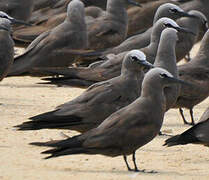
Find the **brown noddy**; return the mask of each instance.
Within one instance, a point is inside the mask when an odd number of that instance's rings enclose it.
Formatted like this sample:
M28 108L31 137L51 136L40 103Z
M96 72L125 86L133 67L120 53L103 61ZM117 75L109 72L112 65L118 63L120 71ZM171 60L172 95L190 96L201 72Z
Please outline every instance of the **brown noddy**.
M32 23L34 25L40 24L46 21L52 16L58 15L58 14L66 12L67 10L68 4L72 1L70 0L60 0L58 1L54 1L54 3L50 6L40 9L37 10L33 12L30 19L30 23Z
M64 140L58 141L52 141L44 143L35 142L30 144L34 145L43 146L50 146L54 148L43 152L45 154L51 154L44 159L61 156L73 154L100 154L111 157L122 156L124 157L124 160L129 171L141 171L137 168L135 156L135 151L146 144L153 140L159 132L163 121L165 109L165 98L163 89L168 86L174 83L179 83L180 81L172 76L169 72L161 68L152 68L145 76L142 85L142 89L141 96L129 105L119 110L111 115L102 122L98 127L86 132L86 133ZM131 169L127 161L127 155L132 155L134 164L134 169Z
M11 26L10 28L11 21L5 18L0 18L0 40L1 44L0 49L0 82L6 76L11 66L12 66L14 53L14 43L11 37Z
M67 15L66 10L67 12L68 3L72 0L58 0L60 1L55 0L51 0L50 4L46 7L41 9L39 9L33 12L30 19L29 23L34 25L30 27L21 26L14 29L13 38L15 40L16 46L23 47L27 48L26 47L36 38L43 33L43 32L48 31L56 27L62 23L65 19Z
M189 143L196 144L201 144L207 146L209 146L209 107L208 107L200 119L200 121L195 125L184 132L182 134L174 136L166 140L164 145L165 147L165 145L169 147L171 146L182 145L191 144Z
M104 56L110 53L118 54L132 49L139 49L147 46L150 42L152 30L154 28L151 28L149 29L143 33L138 34L131 37L127 39L119 45L113 48L108 49L104 51L98 51L85 54L83 56L81 59L85 59L82 61L88 60L88 59L90 55L90 59L97 60L97 57L100 56ZM163 17L167 17L172 19L176 19L180 17L184 17L197 18L197 17L192 14L189 14L185 12L180 8L176 5L171 3L166 3L162 5L157 9L157 10L154 17L153 24L158 20Z
M58 78L47 79L45 80L49 80L53 83L62 83L63 79L66 85L83 86L87 86L93 82L95 82L109 79L118 76L120 73L121 65L123 58L128 51L116 55L112 54L111 54L106 57L108 59L84 68L80 67L76 68L74 67L62 70L63 69L45 69L43 70L54 74L60 74L65 76L64 79L62 77ZM190 32L191 34L191 31L184 29L180 27L172 20L168 18L162 18L156 22L153 29L152 34L151 41L150 45L144 48L140 49L142 51L146 54L147 60L148 62L153 63L155 59L160 39L161 32L167 27L171 27L175 28L179 31Z
M89 43L88 48L91 49L97 50L113 47L119 44L123 41L125 40L127 34L128 24L128 18L126 10L127 5L131 4L135 5L140 6L139 4L132 0L108 0L107 2L106 13L102 16L101 16L94 21L89 24L87 28L88 34Z
M34 2L34 6L33 11L34 11L45 8L49 7L53 8L53 5L57 3L57 2L61 0L37 0Z
M201 42L201 45L199 50L197 54L194 58L191 59L191 61L185 64L181 65L178 66L179 78L183 80L185 80L189 82L194 86L190 87L182 85L181 84L180 92L179 96L174 106L175 108L179 108L180 112L185 124L189 124L185 119L184 117L182 108L186 108L190 110L191 119L191 123L194 124L193 111L193 107L201 102L209 96L209 29L205 34Z
M33 1L35 0L4 0L0 2L0 11L2 11L8 14L16 19L27 21L28 21L31 15L33 8Z
M4 18L9 20L12 25L21 25L30 26L32 25L24 21L18 19L14 19L16 18L10 16L6 13L2 11L0 11L0 18Z
M51 16L47 21L40 23L42 24L34 25L30 27L23 26L17 29L16 28L13 34L13 37L16 42L17 46L21 46L26 47L36 38L43 33L52 29L63 23L66 18L66 13L62 13L54 16Z
M22 27L14 30L13 37L16 41L16 44L20 46L20 45L24 47L28 45L27 44L31 42L42 33L49 30L54 28L62 23L65 19L67 15L65 11L64 13L59 13L55 15L51 15L47 20L42 20L42 22L40 22L30 27ZM106 12L101 9L102 8L92 6L85 8L85 20L88 25L88 22L93 21L100 16L101 16Z
M88 36L89 42L88 48L91 49L97 50L98 49L104 49L115 46L122 42L126 38L128 25L128 19L127 15L126 8L129 4L140 6L141 5L133 0L108 0L106 9L105 13L102 13L103 15L99 17L94 19L94 21L90 21L87 25ZM32 26L31 28L23 29L18 30L18 32L14 33L16 39L20 41L25 41L30 42L32 38L38 35L33 28ZM42 17L42 19L38 21L38 25L42 24L39 22L44 22L48 20L49 16L52 12L50 9L50 13L46 13L48 18ZM63 12L60 10L58 14L57 12L58 10L56 10L56 15ZM57 22L55 18L55 20L55 25ZM37 15L39 17L40 15L41 14ZM24 32L24 36L22 35Z
M129 26L127 36L130 37L132 36L143 32L150 28L153 24L153 19L156 13L158 8L162 5L166 3L170 3L172 1L170 0L158 0L156 1L150 1L145 4L143 4L143 8L133 7L128 9L127 14L128 12L128 21ZM179 3L172 2L172 4L174 4L178 5ZM172 19L170 16L161 16L164 17L169 17ZM160 19L161 17L157 18Z
M87 47L87 37L86 26L84 18L84 6L82 2L78 0L74 0L69 3L67 12L69 13L64 22L55 28L44 33L39 36L33 41L22 55L15 57L13 65L9 73L10 76L15 75L20 75L24 73L29 72L35 67L41 67L48 66L46 67L66 66L71 65L75 57L74 52L76 52ZM68 50L68 55L57 51L63 48ZM72 52L71 55L69 52Z
M208 22L209 20L209 1L207 0L192 0L192 1L184 3L181 5L179 6L186 11L195 10L202 12L207 18ZM205 30L203 29L199 36L197 40L200 41L204 35L207 30Z
M148 69L154 66L146 61L146 57L142 51L136 50L132 50L125 56L122 67L121 71L121 75L112 79L94 84L87 89L84 93L71 101L59 106L53 111L44 113L30 118L33 121L26 122L22 124L17 126L21 130L37 130L45 128L49 128L67 129L76 130L80 132L85 132L89 130L98 126L103 120L116 111L130 104L140 96L141 88L141 84L144 76L143 69Z
M102 55L104 54L111 53L117 54L128 50L135 49L139 49L149 45L151 38L152 28L149 28L148 30L143 33L138 34L131 37L127 39L119 45L111 49L106 50ZM158 8L155 14L153 21L153 26L159 19L163 17L167 17L174 20L178 18L186 16L189 17L194 18L193 15L191 15L182 10L181 8L174 4L170 3L165 3Z
M189 53L193 46L196 42L199 36L201 31L206 31L204 30L209 28L208 27L207 19L204 14L199 11L193 10L192 10L188 12L188 13L195 16L197 18L193 18L183 17L181 18L176 21L179 26L189 29L193 32L195 33L195 35L182 33L178 33L178 37L179 39L177 43L176 49L177 61L178 62L183 59L187 54L187 60L191 59Z
M172 28L166 28L166 29L162 31L160 40L157 53L154 64L152 64L156 67L159 67L165 69L169 72L176 78L178 78L178 75L176 61L176 53L175 49L176 47L176 43L178 39L177 32L178 31ZM179 86L175 84L173 85L168 87L164 89L164 93L166 97L166 111L170 109L175 103L179 94Z

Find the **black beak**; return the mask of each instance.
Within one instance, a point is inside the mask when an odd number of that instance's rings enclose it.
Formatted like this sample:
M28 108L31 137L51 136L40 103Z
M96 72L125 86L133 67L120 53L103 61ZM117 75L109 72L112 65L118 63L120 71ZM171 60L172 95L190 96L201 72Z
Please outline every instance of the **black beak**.
M192 34L192 35L196 36L196 34L190 30L186 28L180 27L172 27L175 29L179 32L188 33Z
M131 4L135 6L142 7L139 3L133 0L127 0L128 3Z
M166 76L168 77L163 77L167 79L170 84L180 84L190 86L192 87L192 84L188 83L188 82L178 79L174 77Z
M176 14L180 17L184 17L197 18L197 16L193 15L183 11L176 11Z
M148 69L148 70L152 68L154 68L154 66L152 64L145 60L142 60L138 61L139 64L143 66L144 69Z
M173 25L169 23L165 23L164 26L167 27L176 29L178 32L189 33L195 36L196 36L196 34L190 30L186 28L174 26Z
M32 26L32 25L23 21L12 18L8 19L10 20L12 24L19 24L28 26Z

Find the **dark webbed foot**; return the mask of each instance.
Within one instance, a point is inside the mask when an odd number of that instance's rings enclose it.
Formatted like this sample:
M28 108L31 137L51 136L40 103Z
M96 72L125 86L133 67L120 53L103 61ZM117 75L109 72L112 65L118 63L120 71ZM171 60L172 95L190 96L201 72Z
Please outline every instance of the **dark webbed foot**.
M134 169L131 169L127 161L127 159L126 155L123 155L124 160L126 164L128 171L136 172L147 173L158 173L155 171L146 171L145 169L141 170L139 170L136 163L135 152L133 152L132 157L132 158L134 165Z

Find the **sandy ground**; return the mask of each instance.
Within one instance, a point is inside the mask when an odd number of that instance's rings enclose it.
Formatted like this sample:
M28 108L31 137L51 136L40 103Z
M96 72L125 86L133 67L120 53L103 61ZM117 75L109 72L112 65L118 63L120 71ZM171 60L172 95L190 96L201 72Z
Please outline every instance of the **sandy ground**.
M194 179L209 180L209 148L198 145L190 145L167 148L162 146L166 137L157 137L151 142L138 150L136 155L139 168L148 170L154 170L158 173L153 174L145 173L132 173L127 171L124 163L122 157L112 158L97 155L93 156L85 155L80 155L68 156L47 160L42 159L44 156L39 153L47 148L34 147L27 144L34 141L47 141L51 139L63 139L61 131L71 136L78 134L74 132L55 130L48 130L21 132L17 131L12 127L25 121L30 117L46 111L53 110L56 106L68 101L82 93L84 89L58 87L41 85L35 84L41 81L39 78L25 77L13 77L4 79L0 84L0 115L1 119L0 124L0 179L3 180L13 179L17 180L22 179L68 179L84 179L86 180L91 179L96 180L109 179L156 179L156 178L169 180L172 179L180 179L189 180ZM178 110L174 109L165 114L164 124L162 128L163 132L173 135L182 132L190 126L184 125L180 116ZM196 122L209 104L209 98L194 108L194 113ZM185 111L186 118L190 119L188 111ZM195 53L197 47L192 51ZM131 166L132 164L131 159L129 158Z

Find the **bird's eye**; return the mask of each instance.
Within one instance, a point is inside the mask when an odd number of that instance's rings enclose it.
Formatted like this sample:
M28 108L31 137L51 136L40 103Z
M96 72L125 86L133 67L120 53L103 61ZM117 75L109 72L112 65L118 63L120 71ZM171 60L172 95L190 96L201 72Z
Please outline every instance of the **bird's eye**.
M178 11L178 10L174 8L170 8L169 11L172 13L177 13Z
M208 21L206 19L204 22L205 27L208 28L209 28L208 25Z
M164 26L167 27L174 27L169 23L164 23Z
M160 76L161 78L165 78L169 76L168 75L164 73L161 73Z
M131 56L132 61L138 61L139 60L138 57L134 56Z

